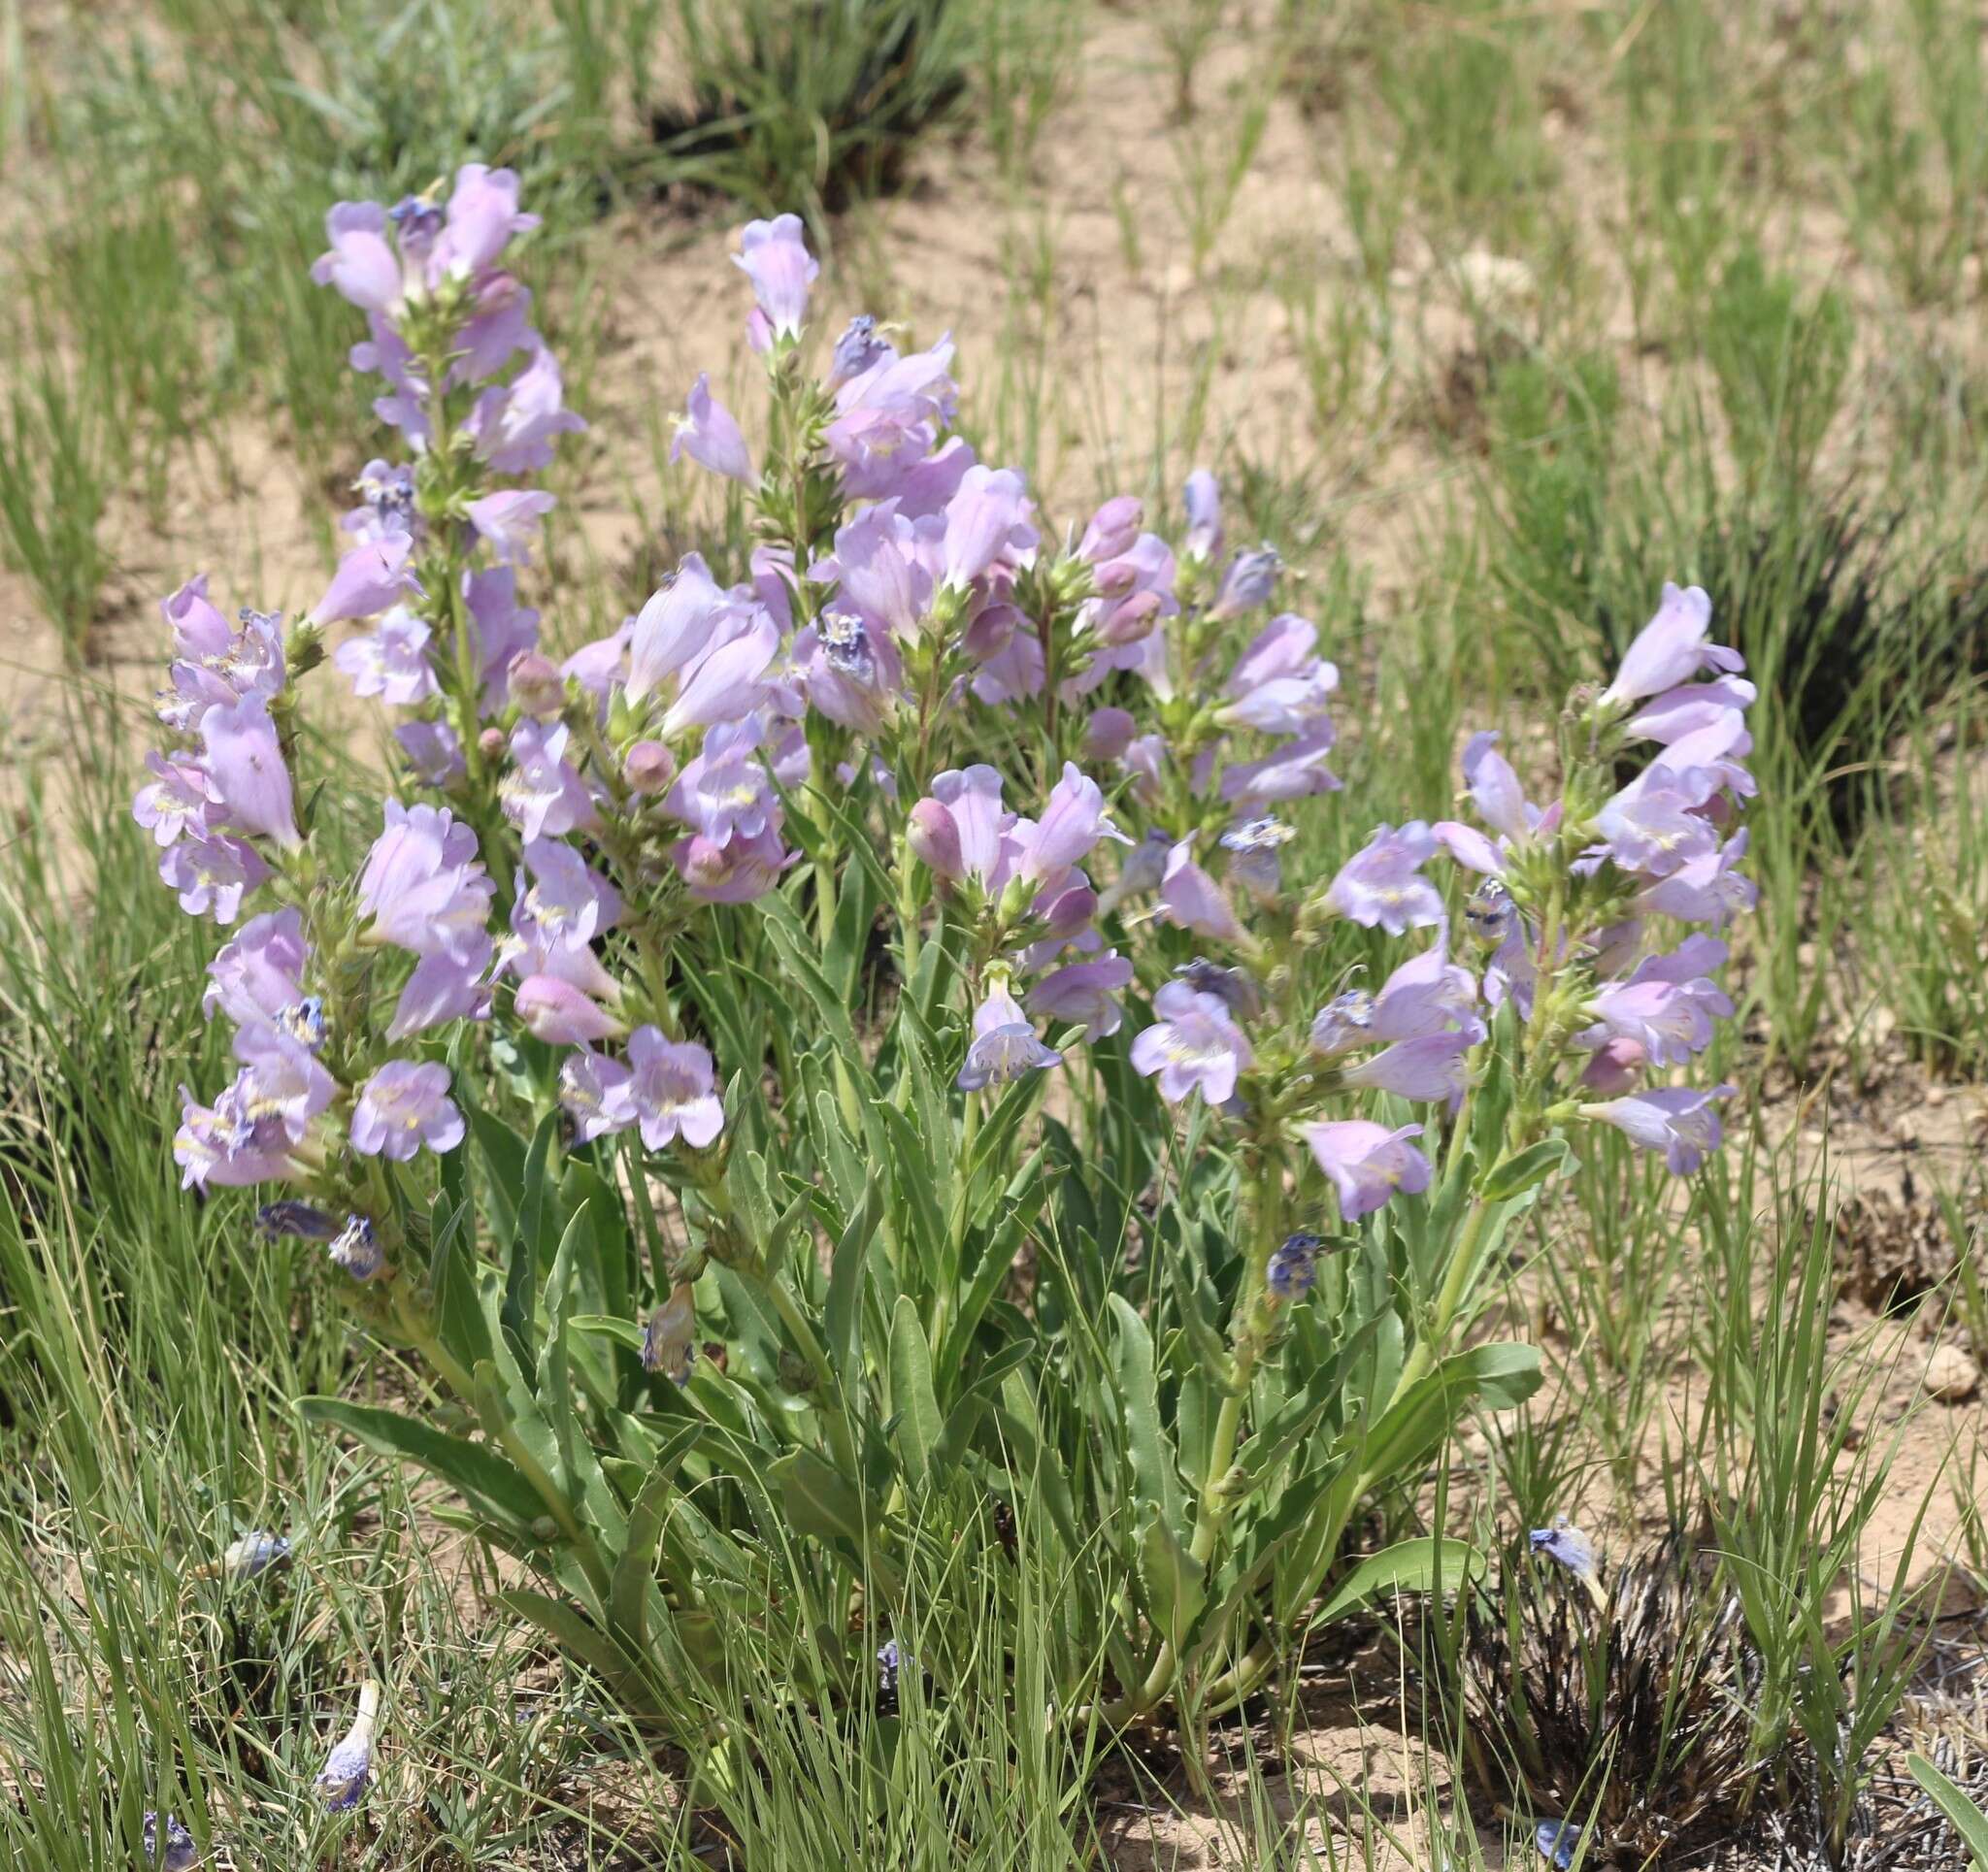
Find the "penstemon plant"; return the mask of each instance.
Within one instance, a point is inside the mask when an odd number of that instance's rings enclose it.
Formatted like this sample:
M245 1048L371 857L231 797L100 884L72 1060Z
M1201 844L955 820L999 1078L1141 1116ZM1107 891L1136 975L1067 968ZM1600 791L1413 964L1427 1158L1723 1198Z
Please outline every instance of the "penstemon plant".
M528 1569L506 1597L641 1714L695 1743L735 1630L778 1648L802 1697L845 1698L878 1664L945 1678L944 1622L895 1635L909 1586L948 1551L1033 1542L1065 1586L1049 1616L1059 1715L1124 1725L1168 1706L1217 1712L1250 1693L1309 1628L1385 1583L1430 1585L1474 1557L1427 1532L1356 1553L1412 1523L1413 1491L1463 1411L1509 1406L1538 1385L1537 1354L1477 1334L1507 1230L1596 1123L1691 1171L1717 1142L1723 1095L1664 1084L1728 1015L1715 930L1744 906L1745 683L1700 593L1672 588L1609 685L1573 696L1558 726L1559 799L1535 806L1488 734L1463 753L1476 823L1384 824L1350 851L1332 798L1334 669L1303 617L1272 610L1284 572L1269 546L1227 553L1215 482L1192 476L1176 552L1123 496L1055 540L1015 470L986 467L955 433L951 344L907 353L859 316L820 354L807 321L816 271L793 215L747 226L741 245L769 405L757 450L699 377L674 448L741 487L757 541L736 582L693 553L634 618L555 665L519 588L549 496L528 483L577 418L505 256L528 227L513 176L467 167L446 200L339 207L317 274L368 315L355 366L377 372L408 462L368 465L350 548L309 619L223 618L197 578L164 605L177 654L159 713L176 738L136 803L186 910L237 928L211 965L206 1009L234 1024L239 1074L206 1105L187 1093L174 1153L190 1187L266 1186L258 1231L321 1242L355 1313L440 1380L432 1406L304 1399L306 1415L447 1479L468 1526ZM298 689L345 620L370 620L329 661L402 715L384 824L344 768L304 780ZM1617 765L1640 743L1657 752L1626 787ZM337 856L378 828L355 876Z

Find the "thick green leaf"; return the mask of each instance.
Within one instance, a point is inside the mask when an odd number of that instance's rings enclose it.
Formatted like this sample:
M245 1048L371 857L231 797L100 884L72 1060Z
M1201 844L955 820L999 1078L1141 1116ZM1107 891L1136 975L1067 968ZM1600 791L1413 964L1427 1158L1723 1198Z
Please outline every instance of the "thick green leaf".
M834 1251L823 1321L829 1358L839 1378L846 1385L852 1382L857 1370L858 1327L865 1261L884 1209L883 1178L874 1170L864 1187L861 1202L846 1224Z
M1487 1172L1477 1193L1479 1199L1488 1203L1509 1200L1538 1187L1558 1170L1569 1155L1569 1146L1563 1138L1545 1138L1497 1164Z
M1136 1494L1142 1504L1153 1504L1171 1526L1180 1521L1181 1489L1160 1419L1152 1342L1144 1322L1124 1296L1113 1294L1109 1302L1117 1323L1114 1367Z
M1383 1590L1429 1592L1440 1582L1446 1583L1480 1574L1484 1565L1483 1556L1467 1542L1427 1535L1399 1543L1360 1560L1318 1610L1313 1624L1322 1625L1331 1622Z
M339 1428L381 1455L414 1462L456 1489L483 1518L545 1536L547 1505L524 1475L502 1454L394 1411L330 1397L307 1396L297 1406L307 1420Z
M1907 1769L1958 1832L1969 1853L1975 1872L1988 1872L1988 1817L1959 1787L1923 1756L1915 1753L1907 1757Z
M703 1424L693 1422L679 1429L663 1447L631 1510L625 1543L613 1572L609 1608L615 1632L639 1657L646 1648L648 1599L655 1585L655 1554L679 1468L704 1432Z
M909 1296L899 1295L892 1316L889 1348L890 1396L897 1422L896 1438L907 1473L920 1483L928 1483L944 1429L933 1383L930 1350L915 1306Z
M1186 1649L1189 1633L1208 1600L1205 1569L1167 1523L1155 1517L1147 1522L1142 1533L1140 1550L1141 1569L1157 1627L1178 1653Z
M826 1540L845 1539L859 1552L863 1549L865 1525L863 1497L858 1486L811 1450L800 1448L766 1466L767 1480L777 1489L790 1524L798 1530Z

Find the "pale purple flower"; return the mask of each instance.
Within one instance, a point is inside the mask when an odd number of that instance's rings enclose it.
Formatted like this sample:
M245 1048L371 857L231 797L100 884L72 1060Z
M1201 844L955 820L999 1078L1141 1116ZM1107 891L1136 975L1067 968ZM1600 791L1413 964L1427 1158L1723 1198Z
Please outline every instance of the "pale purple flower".
M1372 1031L1374 1039L1393 1041L1417 1038L1474 1021L1477 985L1469 969L1448 960L1445 936L1441 936L1429 949L1398 967L1387 978L1374 1002Z
M425 784L446 789L466 775L466 760L455 731L446 722L414 721L399 725L393 732L414 776Z
M1516 772L1497 749L1498 734L1486 732L1473 736L1461 757L1464 781L1480 817L1506 839L1516 842L1527 838L1540 821L1541 813L1527 802Z
M312 265L311 277L315 284L332 286L344 299L360 310L391 317L399 311L405 290L402 263L386 237L386 213L378 203L339 202L326 214L326 231L330 248Z
M202 998L203 1014L211 1020L217 1010L238 1025L273 1021L303 999L302 979L309 953L298 909L287 907L255 917L246 924L208 965L209 981Z
M1024 1005L1031 1016L1084 1026L1083 1039L1087 1043L1118 1032L1123 1013L1116 996L1134 979L1133 964L1112 950L1098 958L1066 966L1041 978L1029 989Z
M1707 682L1687 682L1650 699L1624 726L1624 733L1669 745L1703 730L1721 726L1726 716L1741 714L1758 698L1755 684L1738 675L1721 675Z
M668 457L674 464L686 454L710 471L753 488L759 477L741 428L727 408L711 396L708 373L699 373L690 390L684 415L677 418Z
M164 756L155 751L147 756L147 767L155 777L138 790L133 803L133 820L152 833L154 843L163 850L183 835L200 837L213 831L213 805L206 771L188 755Z
M1002 807L1002 776L990 766L979 764L961 770L948 770L933 779L931 797L951 818L957 841L959 875L972 875L985 887L991 887L1003 857L1002 837L1012 819Z
M1715 1104L1735 1092L1734 1086L1723 1084L1705 1090L1690 1088L1657 1088L1579 1107L1583 1116L1615 1126L1641 1149L1664 1153L1668 1168L1676 1175L1695 1172L1707 1154L1719 1146L1723 1134Z
M429 627L405 607L397 606L384 616L375 632L358 636L342 644L334 655L334 663L350 679L355 697L379 697L393 706L414 706L437 693L437 682L426 650L432 635Z
M551 1045L572 1046L619 1037L627 1032L625 1025L580 989L554 975L532 974L519 981L514 1001L517 1017L533 1036Z
M1222 1107L1234 1097L1239 1074L1254 1065L1253 1049L1222 1000L1177 980L1163 985L1153 999L1153 1013L1159 1018L1134 1039L1130 1053L1131 1064L1143 1075L1158 1074L1158 1090L1168 1103L1179 1103L1196 1090L1211 1106Z
M498 273L486 277L472 292L473 311L456 332L448 378L450 384L478 383L493 377L519 351L534 352L543 346L539 336L529 323L531 293L510 274Z
M478 668L480 680L480 713L486 716L501 710L508 699L508 670L518 655L537 646L539 612L517 604L515 570L510 565L498 565L464 575L463 598L476 640Z
M388 801L384 809L385 829L373 845L359 879L358 905L371 939L391 943L417 955L443 954L479 965L488 957L487 915L494 888L478 858L476 834L445 808Z
M350 1138L353 1149L366 1156L383 1155L391 1161L404 1162L413 1158L423 1144L438 1152L449 1151L462 1141L466 1128L461 1112L447 1095L451 1078L447 1067L435 1062L391 1061L378 1068L361 1088L351 1120Z
M396 1040L455 1019L488 1019L493 996L484 969L488 960L487 936L482 949L459 955L442 949L420 957L403 989L386 1031L387 1038Z
M1444 920L1441 896L1418 871L1439 846L1427 824L1413 820L1397 829L1384 823L1376 828L1368 844L1342 867L1325 895L1328 908L1366 928L1379 927L1395 937L1415 927L1425 927Z
M1245 939L1246 934L1222 889L1191 858L1193 840L1191 837L1173 845L1167 854L1160 885L1160 915L1165 920L1209 937L1236 941Z
M520 876L518 905L540 943L581 948L619 921L623 906L618 893L610 881L591 870L574 846L560 839L543 838L526 842L521 853L533 881L527 889Z
M1466 868L1495 880L1503 876L1507 869L1507 859L1501 843L1497 843L1477 829L1461 821L1436 821L1431 827L1432 835L1452 859Z
M225 926L236 920L244 895L268 879L270 868L254 849L239 838L218 835L196 835L182 837L163 854L158 870L162 880L177 892L181 908L190 915L211 915L216 923Z
M1096 763L1114 762L1122 757L1137 733L1137 721L1129 711L1112 706L1094 710L1085 724L1083 746L1086 757Z
M211 708L202 720L204 762L212 794L235 828L268 837L283 849L295 850L303 843L295 823L291 782L267 704L260 696L249 696L231 706Z
M1681 1064L1711 1043L1715 1019L1731 1016L1734 1003L1706 977L1678 981L1648 977L1602 986L1587 1004L1597 1024L1575 1036L1577 1044L1596 1048L1610 1038L1636 1041L1652 1067Z
M687 728L737 721L762 706L768 698L769 684L763 679L779 649L779 631L772 618L755 605L748 614L732 613L720 622L711 641L684 673L679 692L662 718L661 733L671 739Z
M887 466L873 458L861 477L887 490L878 497L893 501L900 515L911 522L939 516L956 494L965 474L977 463L977 454L962 437L952 437L938 448L915 459L904 459Z
M717 1138L724 1125L723 1107L716 1091L713 1062L709 1049L696 1042L671 1042L653 1026L644 1026L631 1035L627 1047L630 1069L629 1096L645 1145L653 1152L678 1139L697 1149L707 1148Z
M582 1142L628 1128L635 1120L629 1068L612 1058L584 1047L566 1057L560 1070L560 1096L562 1105L574 1123L577 1137Z
M1229 727L1244 727L1281 736L1310 734L1327 714L1330 698L1339 685L1337 667L1309 653L1316 639L1316 626L1294 614L1284 612L1274 619L1246 649L1230 675L1225 692L1229 699L1216 710L1216 720Z
M626 689L629 701L638 702L680 673L710 643L720 622L736 609L730 595L717 586L702 557L694 552L685 555L674 575L646 602L633 624L628 640Z
M1337 790L1341 783L1324 765L1337 738L1330 721L1319 720L1304 736L1284 743L1263 759L1225 766L1218 792L1225 803L1253 805L1267 805Z
M1015 1081L1033 1070L1046 1069L1061 1064L1062 1054L1044 1043L1037 1035L1026 1012L1013 999L1005 982L996 979L976 1011L966 1061L954 1082L961 1090L976 1091Z
M900 512L895 502L869 507L836 531L834 555L811 565L809 576L812 582L835 582L838 607L849 608L893 636L913 637L930 608L934 582L933 571L921 555L917 526Z
M1218 485L1212 474L1204 467L1193 471L1187 477L1183 489L1187 525L1182 547L1190 558L1203 563L1210 562L1220 555L1224 542Z
M1460 1029L1428 1034L1395 1042L1377 1054L1342 1071L1342 1083L1353 1088L1380 1090L1409 1100L1459 1100L1469 1083L1468 1053L1486 1034L1482 1023L1474 1021Z
M492 387L480 394L462 430L471 439L478 458L501 475L535 473L550 465L557 437L586 430L584 418L563 406L563 379L554 354L541 343L537 343L525 367L508 384Z
M1398 1191L1408 1196L1427 1190L1433 1171L1425 1155L1408 1140L1422 1134L1423 1126L1410 1125L1392 1130L1368 1120L1355 1119L1301 1126L1299 1133L1338 1193L1342 1218L1349 1223L1384 1206Z
M508 564L527 564L539 535L543 518L557 504L553 495L540 490L511 489L488 494L468 504L465 514L478 537L489 545L499 559Z
M977 465L966 472L946 510L940 581L946 587L963 591L983 575L996 562L1033 549L1040 537L1029 521L1034 509L1022 476L1016 471Z
M286 1179L299 1173L282 1125L250 1119L243 1107L239 1078L217 1097L213 1107L200 1106L187 1087L180 1087L182 1114L174 1141L174 1159L182 1170L182 1188L248 1187L261 1182Z
M1635 901L1640 912L1670 915L1688 922L1706 922L1716 930L1732 915L1752 907L1758 888L1736 869L1746 853L1749 834L1742 830L1728 839L1722 847L1693 859L1645 888Z
M1111 824L1105 811L1102 789L1072 763L1066 762L1060 779L1050 795L1040 822L1017 821L1009 833L1013 841L1011 876L1052 891L1065 880L1073 867L1089 852L1102 837L1111 837L1129 844Z
M520 183L515 172L468 162L458 169L447 209L447 220L429 255L428 277L431 286L447 279L474 279L495 264L514 235L538 227L539 216L519 212Z
M824 432L824 443L843 470L845 490L850 498L879 500L904 495L907 476L929 455L944 425L952 419L957 394L949 374L954 349L948 335L929 350L904 356L886 355L842 385L835 393L836 415Z
M311 614L314 621L322 624L374 616L413 596L421 596L421 588L409 564L414 546L412 538L401 533L359 544L341 558L328 589Z
M1284 569L1278 553L1267 543L1239 552L1228 566L1209 616L1227 620L1268 603Z
M1706 641L1711 619L1710 599L1701 587L1681 589L1667 581L1658 611L1630 645L1614 678L1598 700L1605 706L1618 706L1661 694L1686 682L1707 668L1724 674L1743 671L1744 663L1736 651Z
M564 724L550 726L525 719L514 730L510 744L513 764L499 782L499 797L506 817L519 827L522 838L531 842L548 834L558 837L596 821L594 805L577 770L564 758L571 732Z
M769 220L753 220L741 233L741 250L733 263L746 273L753 288L758 311L773 339L796 338L806 320L810 288L819 272L818 262L807 251L800 216L788 213Z
M307 1044L277 1024L257 1022L243 1025L235 1035L234 1052L245 1066L236 1082L237 1110L253 1126L274 1125L293 1144L303 1141L313 1120L328 1108L337 1093L337 1084Z

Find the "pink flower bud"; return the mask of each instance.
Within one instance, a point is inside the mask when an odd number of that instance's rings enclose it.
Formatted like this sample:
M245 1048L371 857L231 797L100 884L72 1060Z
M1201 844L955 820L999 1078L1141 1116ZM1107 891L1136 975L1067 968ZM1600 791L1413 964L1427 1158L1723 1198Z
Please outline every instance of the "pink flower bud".
M509 694L524 713L542 721L549 721L559 714L565 704L564 683L557 666L540 652L528 649L520 651L512 658L508 670Z
M1086 724L1083 742L1085 757L1096 766L1117 761L1123 757L1137 732L1137 722L1129 711L1113 706L1105 706L1094 711Z
M1122 646L1141 640L1151 634L1160 613L1163 596L1159 591L1149 589L1135 593L1110 610L1099 626L1098 637L1105 644Z
M501 730L493 726L482 729L479 739L479 747L484 759L494 761L503 758L508 745L506 738Z
M677 773L677 762L667 746L658 740L645 739L635 743L624 756L623 772L628 785L636 794L650 795L660 794L670 786Z
M712 889L725 881L728 870L725 847L701 834L687 841L681 863L684 875L691 884Z
M937 799L925 798L915 803L909 816L906 834L907 846L911 853L940 876L955 881L963 875L964 869L959 832L952 816Z
M1105 502L1092 517L1079 545L1077 557L1094 566L1117 558L1129 549L1138 536L1143 523L1143 506L1135 496L1121 495Z

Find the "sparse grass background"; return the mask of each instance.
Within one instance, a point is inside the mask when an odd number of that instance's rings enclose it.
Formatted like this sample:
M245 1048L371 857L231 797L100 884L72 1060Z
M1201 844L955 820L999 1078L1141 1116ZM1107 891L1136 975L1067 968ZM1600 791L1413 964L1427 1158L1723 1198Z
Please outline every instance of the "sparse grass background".
M197 1006L204 933L178 914L125 808L157 646L153 600L204 564L234 602L306 605L329 562L338 497L378 441L345 356L350 320L307 276L331 201L404 192L471 158L514 165L545 222L528 269L589 435L567 454L538 601L568 640L609 629L689 544L738 563L741 515L666 463L669 418L696 369L741 370L725 230L781 206L803 211L828 259L825 301L960 338L975 440L1029 468L1055 525L1124 487L1170 512L1185 471L1208 461L1231 489L1232 534L1275 539L1342 670L1345 799L1394 818L1447 810L1466 731L1547 723L1569 685L1601 676L1669 577L1703 583L1760 683L1752 855L1763 900L1735 959L1743 1034L1712 1067L1740 1085L1727 1152L1687 1191L1625 1148L1601 1148L1514 1247L1506 1307L1555 1374L1525 1409L1470 1431L1393 1518L1474 1532L1492 1550L1568 1511L1623 1552L1706 1507L1760 1663L1755 1723L1811 1744L1764 1797L1816 1813L1843 1863L1906 1719L1971 1625L1927 1623L1933 1595L1988 1565L1973 1480L1982 1410L1921 1392L1933 1343L1988 1360L1977 1271L1988 1047L1988 64L1972 0L1848 0L1842 5L1345 0L0 0L0 692L12 728L0 905L0 1844L28 1872L135 1864L143 1811L170 1805L233 1866L976 1867L1481 1864L1533 1855L1534 1790L1464 1798L1455 1630L1387 1608L1364 1653L1293 1659L1281 1692L1209 1734L1052 1742L1041 1715L1069 1649L1025 1511L1009 1573L908 1588L987 1612L952 1648L949 1694L808 1720L783 1697L778 1658L736 1631L734 1703L701 1761L660 1757L477 1593L491 1568L392 1467L297 1421L298 1395L408 1396L421 1381L321 1298L311 1247L250 1242L240 1203L182 1199L166 1152L179 1083L218 1063ZM1938 1282L1909 1315L1873 1319L1838 1294L1839 1211L1854 1185L1930 1231ZM388 1686L381 1787L356 1823L325 1821L308 1785L365 1674ZM248 1527L287 1529L298 1560L282 1577L227 1590L198 1570Z

